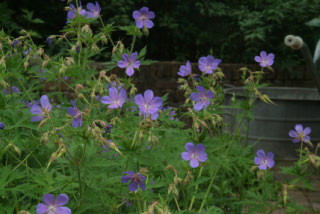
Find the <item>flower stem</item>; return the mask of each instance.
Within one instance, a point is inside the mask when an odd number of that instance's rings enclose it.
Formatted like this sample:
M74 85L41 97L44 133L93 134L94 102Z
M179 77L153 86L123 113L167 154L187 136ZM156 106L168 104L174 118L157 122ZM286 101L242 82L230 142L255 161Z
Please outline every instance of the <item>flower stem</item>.
M205 203L210 191L216 176L219 170L220 170L221 165L220 163L212 178L210 181L209 185L204 198L202 202L199 210L199 214L200 214L203 208Z
M132 53L136 39L136 35L134 35L133 38L130 51L130 55Z
M189 208L189 210L191 210L194 202L195 200L195 195L196 195L198 190L199 184L197 184L195 188L194 194L191 201ZM203 166L201 166L197 179L197 182L201 176L203 170Z
M140 199L139 195L136 193L134 194L136 194L137 202L140 213L142 213L143 212Z

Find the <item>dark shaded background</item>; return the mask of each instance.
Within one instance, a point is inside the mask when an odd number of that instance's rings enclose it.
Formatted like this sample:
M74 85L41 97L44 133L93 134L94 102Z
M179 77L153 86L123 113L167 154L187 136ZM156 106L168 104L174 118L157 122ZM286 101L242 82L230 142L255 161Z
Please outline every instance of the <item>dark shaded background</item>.
M253 57L263 50L275 53L277 64L291 71L292 76L298 75L292 68L303 63L300 54L284 46L283 39L288 33L302 36L312 49L320 35L319 28L307 26L306 22L320 15L320 0L227 0L198 0L157 0L153 1L139 0L99 0L102 10L102 16L105 23L115 23L115 25L123 25L134 24L132 12L139 9L143 6L147 6L157 14L154 20L155 26L151 31L148 38L139 39L136 48L142 48L146 43L148 47L147 57L161 61L167 60L190 61L196 62L199 57L210 54L228 63L253 63ZM0 3L0 25L15 37L21 28L32 29L39 33L42 37L35 40L39 43L45 43L45 38L50 35L59 33L66 21L66 12L63 8L68 4L59 0L5 0ZM45 24L36 24L28 22L25 17L22 9L35 12L33 17L43 19ZM122 38L122 34L116 32L112 37L116 40ZM83 1L81 5L85 6L90 1Z

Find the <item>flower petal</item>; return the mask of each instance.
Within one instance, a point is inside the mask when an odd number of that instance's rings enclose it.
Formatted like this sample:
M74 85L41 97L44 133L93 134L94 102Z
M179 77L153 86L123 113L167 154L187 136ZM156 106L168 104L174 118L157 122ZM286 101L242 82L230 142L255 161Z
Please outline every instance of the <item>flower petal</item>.
M76 116L78 112L73 108L72 107L68 107L67 110L68 114L74 117L75 116Z
M49 101L49 99L46 95L42 95L40 99L41 106L44 108L49 110L50 111L52 107Z
M204 152L200 153L199 153L197 157L198 161L203 162L205 162L207 159L207 154Z
M57 206L62 206L68 203L69 199L69 197L65 194L62 194L58 195L55 201L54 205Z
M41 116L37 116L33 117L29 120L32 122L36 122L40 121L45 117Z
M36 214L46 214L48 212L49 208L47 205L40 203L39 205L38 203L36 210Z
M303 130L303 126L300 124L296 124L295 126L295 130L296 130L298 134L301 134Z
M132 66L128 66L126 70L126 74L129 76L132 76L134 73L134 68Z
M54 195L52 194L47 194L43 196L43 200L45 203L45 204L49 205L53 205L54 203Z
M304 135L309 135L311 132L311 128L310 127L306 127L304 130Z
M130 191L133 192L137 190L138 188L138 182L131 182L128 186Z
M191 159L190 164L190 165L192 168L196 168L200 165L199 164L198 160L194 159Z
M297 132L293 130L290 130L289 132L289 136L295 138L298 136Z
M137 105L141 106L145 105L145 101L143 96L141 95L143 94L139 94L135 96L134 100Z
M149 29L153 27L154 25L154 23L150 20L146 20L145 19L144 24L146 27L146 28L150 28Z
M35 114L42 114L43 113L42 108L38 105L33 105L30 110L30 113Z
M203 102L197 102L194 106L194 108L196 111L200 111L204 106Z
M120 68L126 68L127 67L129 63L125 61L124 61L121 60L117 62L117 66Z
M145 91L144 94L144 98L146 103L151 104L152 98L153 100L154 95L152 90L149 89Z
M197 93L193 92L192 94L191 92L190 99L193 101L199 101L200 99L200 95Z
M193 143L192 142L188 142L185 144L185 148L187 152L189 152L193 153L195 151L195 147Z
M58 207L54 210L56 210L56 214L71 214L71 210L67 207Z
M181 158L187 161L191 160L192 154L193 153L186 152L182 152L181 154Z
M131 176L123 176L121 179L122 184L123 183L127 183L130 179L131 181Z

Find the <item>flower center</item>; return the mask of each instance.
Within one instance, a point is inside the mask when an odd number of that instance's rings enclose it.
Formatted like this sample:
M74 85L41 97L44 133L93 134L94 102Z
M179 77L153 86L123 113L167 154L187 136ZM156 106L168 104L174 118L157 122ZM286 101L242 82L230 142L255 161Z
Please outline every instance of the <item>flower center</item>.
M56 214L56 209L54 205L50 205L48 211L49 214Z
M193 153L191 157L193 159L199 160L198 159L197 154L195 153Z
M140 18L142 22L143 20L143 22L147 19L145 15L141 15Z

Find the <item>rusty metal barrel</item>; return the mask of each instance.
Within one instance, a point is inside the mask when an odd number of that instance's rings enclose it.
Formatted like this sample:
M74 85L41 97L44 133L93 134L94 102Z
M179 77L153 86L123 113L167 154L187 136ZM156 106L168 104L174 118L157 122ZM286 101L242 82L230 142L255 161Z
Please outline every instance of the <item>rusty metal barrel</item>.
M307 127L311 127L312 131L310 135L312 143L315 145L320 142L320 96L316 88L274 87L266 87L259 90L263 93L269 96L269 98L277 105L267 104L258 99L256 101L252 112L254 119L250 121L248 141L251 144L258 142L254 147L255 150L262 149L267 152L273 152L277 160L296 160L298 157L298 153L296 150L300 148L300 143L294 144L288 134L290 130L294 130L295 124L302 124L304 128ZM232 110L228 107L224 113L223 117L226 124L223 130L234 132L237 124L236 115L241 114L240 110ZM232 88L228 88L224 90L225 98L225 105L231 105L231 99L234 93L237 100L245 99L244 89L241 87L236 87ZM245 133L242 128L241 133L242 137L245 137Z

